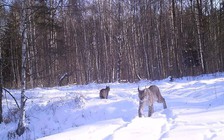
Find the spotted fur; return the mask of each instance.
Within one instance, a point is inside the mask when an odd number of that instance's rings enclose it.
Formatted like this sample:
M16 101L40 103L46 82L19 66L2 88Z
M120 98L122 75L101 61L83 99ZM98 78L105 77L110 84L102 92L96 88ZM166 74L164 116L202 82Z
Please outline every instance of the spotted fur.
M153 106L154 102L163 103L163 107L164 109L167 108L166 102L164 98L162 96L159 89L156 85L152 85L148 88L143 89L145 90L141 90L138 88L139 105L138 113L139 117L142 117L143 111L145 104L148 104L148 117L150 117L154 111L154 107Z

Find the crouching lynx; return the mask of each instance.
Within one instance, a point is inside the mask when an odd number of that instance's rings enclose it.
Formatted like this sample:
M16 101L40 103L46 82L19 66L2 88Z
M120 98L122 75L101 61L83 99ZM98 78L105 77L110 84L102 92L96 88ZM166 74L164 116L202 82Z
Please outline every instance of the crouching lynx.
M164 109L167 108L166 102L164 98L162 96L159 89L156 85L152 85L148 88L143 89L145 90L140 90L138 86L138 90L139 104L138 114L140 118L141 116L142 118L142 115L145 103L146 104L148 104L148 117L150 117L154 111L154 107L153 106L154 102L163 103L163 107Z

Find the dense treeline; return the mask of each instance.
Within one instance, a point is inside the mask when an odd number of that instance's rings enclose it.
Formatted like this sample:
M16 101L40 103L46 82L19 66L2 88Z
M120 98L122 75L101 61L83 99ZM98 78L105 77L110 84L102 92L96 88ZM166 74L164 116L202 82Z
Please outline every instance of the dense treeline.
M22 66L26 71L26 85L29 87L62 85L75 83L80 84L84 84L92 82L111 82L124 80L131 82L138 80L139 78L155 80L165 78L169 76L178 77L224 71L224 2L220 0L90 0L26 0L26 6L21 6L21 0L15 0L10 3L1 0L0 5L0 51L1 83L6 87L20 87ZM26 61L22 61L22 46L26 44ZM26 64L24 67L22 63Z

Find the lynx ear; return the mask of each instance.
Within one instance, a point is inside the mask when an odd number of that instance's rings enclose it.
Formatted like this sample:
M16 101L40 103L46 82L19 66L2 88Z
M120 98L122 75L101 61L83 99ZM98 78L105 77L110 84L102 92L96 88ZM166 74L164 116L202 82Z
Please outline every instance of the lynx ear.
M142 92L139 88L139 85L138 87L138 91L139 93Z

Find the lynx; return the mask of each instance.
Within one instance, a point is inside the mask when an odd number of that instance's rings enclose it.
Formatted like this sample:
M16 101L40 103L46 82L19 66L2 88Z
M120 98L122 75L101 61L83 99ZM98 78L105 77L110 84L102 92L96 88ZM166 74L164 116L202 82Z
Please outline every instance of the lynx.
M167 107L165 99L163 98L158 87L156 85L152 85L148 88L143 89L145 90L140 90L138 86L138 90L139 104L138 114L140 118L141 116L142 118L142 115L145 104L148 104L148 117L150 117L154 111L154 107L153 106L154 102L163 103L163 108L166 109Z
M107 85L105 89L101 89L100 92L99 97L100 95L100 99L108 99L108 96L110 89L109 85L108 87Z

